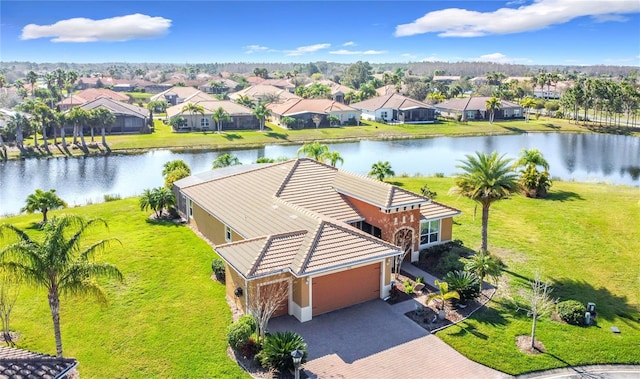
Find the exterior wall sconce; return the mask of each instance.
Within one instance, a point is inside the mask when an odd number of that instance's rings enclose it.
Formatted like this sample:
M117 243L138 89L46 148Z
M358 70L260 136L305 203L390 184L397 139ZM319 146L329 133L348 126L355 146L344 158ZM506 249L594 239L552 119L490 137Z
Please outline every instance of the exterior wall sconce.
M234 294L237 297L242 297L243 295L243 289L240 287L239 287L235 289Z

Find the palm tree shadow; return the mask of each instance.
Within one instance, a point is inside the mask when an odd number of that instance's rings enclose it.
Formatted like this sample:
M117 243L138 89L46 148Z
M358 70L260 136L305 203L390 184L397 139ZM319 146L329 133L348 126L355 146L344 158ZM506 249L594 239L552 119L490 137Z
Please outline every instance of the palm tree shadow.
M223 137L229 141L235 140L238 139L242 139L244 138L240 135L236 133L225 133Z
M584 200L584 198L580 195L578 193L566 191L560 191L552 190L554 191L550 191L546 199L548 200L555 201L560 201L562 202L567 201L580 200Z
M526 131L522 129L515 127L511 126L507 126L499 125L501 128L517 133L526 133Z
M560 129L560 126L550 123L546 123L542 125L548 128L555 129L555 130Z
M284 133L281 133L270 131L265 134L265 135L270 138L278 139L283 140L287 140L288 138L288 134Z
M479 332L475 326L473 325L468 324L465 322L458 324L459 329L456 333L451 334L456 337L462 337L466 335L468 333L474 336L483 340L487 340L489 338L486 334Z

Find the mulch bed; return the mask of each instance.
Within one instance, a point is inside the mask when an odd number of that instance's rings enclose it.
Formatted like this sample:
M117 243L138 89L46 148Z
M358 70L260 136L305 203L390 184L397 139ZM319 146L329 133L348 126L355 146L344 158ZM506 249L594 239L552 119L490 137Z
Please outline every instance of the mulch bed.
M533 348L531 345L531 336L525 335L521 335L516 337L516 344L520 351L528 354L535 355L547 352L546 351L544 344L540 341L536 339Z

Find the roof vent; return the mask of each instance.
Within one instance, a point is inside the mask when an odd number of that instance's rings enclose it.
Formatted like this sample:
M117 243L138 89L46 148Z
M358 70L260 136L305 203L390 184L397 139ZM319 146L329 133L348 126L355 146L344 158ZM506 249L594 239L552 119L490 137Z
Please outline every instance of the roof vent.
M278 207L278 205L277 204L273 204L272 207L273 209L277 209Z
M293 214L289 216L290 218L295 220L296 218L297 220L298 216Z

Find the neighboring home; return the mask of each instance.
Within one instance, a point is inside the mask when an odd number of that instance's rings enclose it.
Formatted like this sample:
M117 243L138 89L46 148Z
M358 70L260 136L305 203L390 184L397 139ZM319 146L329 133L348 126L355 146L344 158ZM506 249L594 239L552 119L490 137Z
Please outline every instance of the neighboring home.
M454 98L434 105L442 116L456 118L461 121L484 120L489 120L489 113L486 109L486 104L490 97L471 97L467 98ZM505 100L501 100L501 109L496 111L494 115L494 120L505 119L518 119L524 117L523 108L521 105Z
M115 117L115 122L105 131L111 134L138 133L147 132L149 121L149 111L148 109L106 98L98 98L79 107L86 110L92 110L98 108L105 108L112 112ZM73 125L65 125L65 131L73 131Z
M259 84L265 81L265 79L261 77L255 76L247 76L246 78L247 82L253 85Z
M360 111L342 103L327 99L291 99L279 104L275 103L268 106L272 114L271 121L276 123L281 126L287 127L281 123L282 117L290 117L298 120L297 128L311 128L332 126L328 116L334 116L337 120L339 125L358 125L360 120Z
M100 77L96 76L94 77L82 77L78 78L78 79L74 85L74 88L81 90L92 88L110 87L119 83L119 81L110 77Z
M166 110L167 118L170 119L178 117L182 117L186 120L186 124L179 130L217 130L216 123L212 116L216 110L222 107L231 119L222 121L222 130L248 130L259 129L259 121L255 116L250 108L228 101L212 99L209 95L204 95L209 97L209 100L190 101L173 106ZM205 114L182 112L183 108L190 103L202 106Z
M170 105L175 105L180 104L184 102L189 101L195 96L205 95L209 99L213 98L196 88L193 87L175 86L167 90L161 92L151 97L150 96L150 101L166 101Z
M315 83L319 83L326 86L330 88L330 92L332 100L341 103L345 103L344 98L347 93L351 92L355 92L357 91L351 88L334 82L330 80L321 80L310 83L305 86L309 87Z
M383 121L389 123L403 123L407 124L416 123L434 123L436 120L435 109L432 105L406 97L396 93L393 93L385 96L376 97L359 102L350 104L351 107L361 110L363 119L375 121Z
M26 350L0 346L0 378L17 378L40 379L60 379L68 377L78 364L77 360L73 358L58 358L53 356L31 352Z
M99 98L106 98L121 102L126 102L130 101L130 96L105 88L90 88L81 91L68 97L57 103L61 111L65 111L75 106L79 106Z
M238 85L238 83L230 79L222 78L215 78L211 80L206 84L203 84L198 87L202 92L209 94L221 94L235 91L235 90Z
M226 263L226 294L242 312L272 283L285 283L288 287L288 298L275 315L289 314L304 322L320 314L389 295L392 270L402 256L411 261L418 261L419 249L452 240L452 218L461 212L385 182L343 171L307 158L302 158L279 163L232 166L184 178L174 183L178 212L213 245L216 252Z
M291 83L288 79L267 79L263 81L259 84L265 85L269 85L282 89L286 90L291 93L295 93L295 85Z
M246 96L256 102L280 103L290 99L300 99L301 97L291 93L289 91L270 85L257 84L246 88L234 93L230 94L229 97L232 101L236 101L241 96Z
M378 96L385 96L397 93L401 95L406 88L406 86L405 85L401 85L399 89L396 85L390 84L382 86L376 89L376 92Z
M434 82L438 82L446 84L450 84L455 81L460 80L461 77L459 76L448 76L438 75L434 75L433 79L431 80Z

